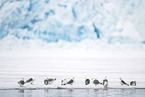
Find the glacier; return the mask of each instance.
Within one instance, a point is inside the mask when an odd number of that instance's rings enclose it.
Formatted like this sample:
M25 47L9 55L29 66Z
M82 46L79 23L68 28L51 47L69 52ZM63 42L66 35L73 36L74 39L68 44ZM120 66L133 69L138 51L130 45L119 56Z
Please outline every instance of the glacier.
M0 44L2 48L7 44L12 45L10 46L15 46L19 43L24 45L27 44L31 44L32 41L41 41L45 43L59 43L60 41L73 42L81 42L85 40L93 40L96 46L96 41L103 44L117 44L115 43L124 44L144 44L145 42L145 12L144 13L145 5L145 0L123 0L119 1L115 0L61 0L1 0L0 3Z
M85 77L96 78L102 80L106 75L109 80L109 87L122 88L129 88L120 86L120 82L119 77L121 77L128 82L133 81L137 81L137 88L145 88L145 64L145 32L145 11L144 13L145 5L145 0L0 0L0 81L0 89L24 89L30 88L34 89L43 88L49 88L43 84L43 82L45 77L54 77L58 78L57 82L53 85L49 87L51 88L55 88L60 85L59 83L62 78L69 78L76 77L77 80L75 86L69 88L95 88L92 86L84 87L83 82ZM21 77L26 79L30 77L36 77L36 84L32 86L32 85L25 86L20 88L17 82Z

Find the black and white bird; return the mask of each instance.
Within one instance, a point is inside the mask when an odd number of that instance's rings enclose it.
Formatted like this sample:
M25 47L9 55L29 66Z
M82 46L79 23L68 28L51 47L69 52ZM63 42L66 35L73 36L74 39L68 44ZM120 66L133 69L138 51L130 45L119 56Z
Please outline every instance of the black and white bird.
M98 85L99 84L103 84L98 81L100 80L95 79L94 78L94 81L92 77L93 82L93 84Z
M64 80L61 80L61 85L66 85L67 84L67 80L66 79L62 79Z
M74 76L73 79L69 80L67 83L67 84L71 84L71 86L74 82Z
M90 83L90 79L85 78L85 85L91 84Z
M70 84L71 86L74 82L74 76L73 79L71 79L68 81L65 79L61 81L61 85L65 85Z
M104 78L102 85L103 83L105 89L106 88L108 87L108 81L105 75L105 80Z
M46 78L44 81L45 86L46 85L51 84L57 79L55 78Z
M123 78L120 78L121 82L121 85L125 85L129 86L129 84L128 84L123 80L121 79Z
M20 81L17 83L21 86L20 87L24 85L25 83L24 78L20 78Z
M26 80L26 83L30 83L33 84L33 83L35 79L36 78L28 78L30 79Z
M130 84L132 86L136 86L136 81L131 81Z

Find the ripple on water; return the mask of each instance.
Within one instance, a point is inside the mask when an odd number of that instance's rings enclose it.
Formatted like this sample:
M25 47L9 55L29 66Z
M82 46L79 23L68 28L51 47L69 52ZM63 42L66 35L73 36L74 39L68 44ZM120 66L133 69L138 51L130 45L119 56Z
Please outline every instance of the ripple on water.
M43 89L29 90L25 90L21 89L23 90L0 90L0 97L144 97L145 93L145 89L110 89L106 90L100 89Z

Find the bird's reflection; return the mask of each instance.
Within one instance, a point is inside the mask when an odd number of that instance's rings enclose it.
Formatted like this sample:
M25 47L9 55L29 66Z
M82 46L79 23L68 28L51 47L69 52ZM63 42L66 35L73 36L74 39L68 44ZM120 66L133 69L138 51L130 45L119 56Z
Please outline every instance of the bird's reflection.
M19 93L19 97L24 97L24 90L20 90L18 91Z

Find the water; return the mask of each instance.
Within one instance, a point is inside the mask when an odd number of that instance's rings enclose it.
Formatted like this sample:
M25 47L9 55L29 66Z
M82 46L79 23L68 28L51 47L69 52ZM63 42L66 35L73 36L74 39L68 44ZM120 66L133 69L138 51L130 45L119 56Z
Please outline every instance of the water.
M0 97L144 97L145 93L145 89L110 89L106 90L100 89L37 89L35 90L0 90Z

